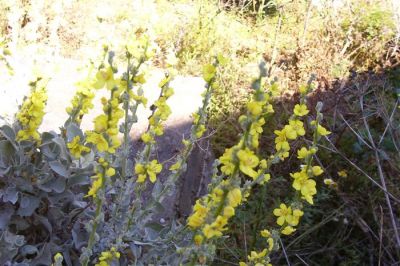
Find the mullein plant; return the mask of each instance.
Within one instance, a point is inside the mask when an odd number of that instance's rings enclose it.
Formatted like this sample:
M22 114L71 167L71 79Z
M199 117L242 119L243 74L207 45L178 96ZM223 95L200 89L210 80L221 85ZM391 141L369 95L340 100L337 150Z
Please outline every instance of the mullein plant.
M260 69L261 75L253 84L254 93L252 99L247 105L247 113L238 119L243 129L243 133L238 144L226 150L224 154L219 158L218 162L220 173L214 175L209 186L209 193L196 201L192 214L188 219L187 224L194 232L193 241L195 246L190 248L192 256L192 263L199 263L204 264L213 258L214 247L213 243L227 232L229 219L235 215L235 210L240 204L244 203L255 185L264 185L270 180L271 176L269 172L271 165L284 161L290 155L290 142L306 134L302 119L309 113L306 103L306 96L311 88L311 84L301 88L301 102L294 107L293 114L286 125L280 130L275 130L275 153L264 159L259 157L259 138L263 131L263 126L267 117L274 112L273 108L270 102L277 90L277 86L273 83L266 89L262 86L265 82L265 70L262 63ZM253 251L248 257L249 265L269 265L269 254L272 250L277 249L277 242L279 234L289 235L295 231L295 227L303 214L301 201L313 204L313 197L316 193L315 182L312 178L323 173L322 169L318 166L312 166L312 159L317 150L316 144L320 137L330 134L327 130L319 124L322 119L320 103L317 107L317 119L309 123L314 129L314 136L312 145L308 149L304 147L298 151L298 158L303 159L305 164L298 173L291 174L294 180L293 187L296 191L295 202L291 208L282 203L273 213L282 229L273 231L264 230L260 233L267 239L267 248L260 252ZM242 261L240 265L247 265Z
M313 159L318 150L317 144L321 137L329 135L331 133L320 124L323 118L321 111L323 104L319 102L316 107L316 116L315 120L308 119L309 125L312 130L313 136L311 143L308 147L301 147L297 152L297 157L302 163L298 172L290 173L292 180L292 188L296 191L290 203L280 203L279 207L273 210L273 214L276 218L276 224L280 227L271 229L263 229L260 233L266 243L266 248L260 251L251 251L247 258L247 262L239 262L240 266L257 265L257 266L270 265L270 253L278 250L281 235L290 235L294 233L303 215L304 204L314 205L313 197L317 194L315 178L324 173L320 166L313 165ZM309 112L306 98L307 94L312 88L309 82L308 86L303 86L300 88L301 98L300 103L295 105L293 112L288 124L284 126L282 130L275 131L276 136L275 141L277 151L282 150L286 153L281 157L282 160L287 157L290 147L289 140L294 140L300 136L304 136L306 132L300 119L307 116ZM249 194L251 188L249 186L245 189Z
M108 53L108 60L100 66L94 80L91 84L94 89L99 89L105 87L110 93L109 99L101 98L104 113L98 116L94 120L94 129L85 133L87 144L97 151L98 155L92 184L87 196L93 197L96 207L95 214L92 221L87 226L90 233L87 247L83 250L80 261L83 265L87 265L92 255L98 233L98 226L105 223L103 209L106 209L105 202L107 195L107 188L120 189L120 197L115 197L116 201L114 205L118 205L124 192L122 188L128 173L129 139L129 135L132 125L137 121L136 114L137 110L140 104L146 105L147 100L143 95L143 91L140 86L145 82L145 74L141 67L151 58L153 52L149 38L145 36L142 36L137 40L130 42L126 47L127 69L120 78L116 77L117 70L113 63L113 53ZM107 265L103 255L99 259L98 265ZM123 142L120 141L119 133L123 133ZM112 248L115 254L121 254ZM119 206L114 206L116 211ZM124 119L121 125L121 119Z

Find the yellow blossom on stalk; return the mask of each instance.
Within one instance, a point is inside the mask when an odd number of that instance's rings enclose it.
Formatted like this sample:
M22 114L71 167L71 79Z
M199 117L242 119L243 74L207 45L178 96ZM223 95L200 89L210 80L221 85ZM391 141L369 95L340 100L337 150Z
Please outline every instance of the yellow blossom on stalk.
M39 86L35 83L31 94L23 103L19 111L16 116L21 127L17 134L17 141L26 140L33 140L37 141L41 138L37 130L42 122L43 117L45 113L44 110L46 103L47 99L47 95L45 87L36 87Z
M314 176L318 176L322 174L324 172L320 166L314 166L310 169L312 169L312 172Z
M239 150L236 154L239 160L239 169L245 174L255 179L258 175L254 168L258 166L259 162L259 158L254 154L255 153L247 148L244 150Z
M317 191L316 190L316 183L313 179L309 179L307 175L305 174L306 175L301 175L294 180L293 184L293 188L301 192L301 193L303 197L308 203L313 204L313 195L315 195ZM293 178L294 176L296 176L291 174Z
M327 178L329 179L324 179L324 184L331 186L331 185L335 185L337 183L332 180L333 179Z
M114 88L117 84L116 80L114 78L114 74L113 70L111 66L107 66L107 67L101 69L97 72L96 77L96 82L94 83L94 87L98 89L102 88L102 87L106 86L106 88L110 90Z
M207 216L209 209L209 208L205 206L200 203L200 200L197 200L193 208L193 213L188 219L188 226L192 228L192 229L200 227L204 222L206 216Z
M256 121L251 124L250 131L249 130L250 135L257 135L262 133L263 132L263 128L261 127L265 124L265 120L264 118L260 118L260 119Z
M268 250L271 251L272 251L272 250L274 247L274 239L270 237L267 239L268 245Z
M265 257L267 253L267 249L262 250L264 251L258 253L255 251L251 251L250 255L248 256L248 260L251 261L253 261L264 258Z
M90 189L88 192L88 196L94 196L92 197L96 198L98 190L102 187L103 183L103 175L101 173L97 173L94 177L91 177L96 180L94 180Z
M234 188L234 189L228 192L227 197L230 206L232 206L234 208L238 206L241 202L242 201L242 197L241 190L238 188Z
M153 160L148 164L147 169L147 173L149 176L150 181L153 183L156 181L156 175L161 172L162 168L162 165L157 162L159 161L155 160Z
M169 170L171 171L175 171L181 168L182 164L182 163L183 162L179 161L174 164L170 166Z
M317 131L320 136L326 136L330 134L332 133L326 129L326 128L319 124L318 123ZM311 125L314 126L315 126L316 122L314 119L312 122L311 120Z
M103 152L108 150L109 149L109 145L107 141L102 134L97 133L93 131L88 131L87 133L86 131L87 138L86 136L86 141L95 145L98 150L98 151Z
M257 116L261 114L263 110L263 106L262 102L254 101L247 103L247 108L250 113L254 116Z
M308 110L306 105L304 104L296 104L294 108L293 113L297 116L301 116L299 117L307 115L309 112L309 110Z
M269 230L265 229L260 232L262 237L266 238L271 237L271 234Z
M162 169L162 165L157 162L159 161L155 160L152 160L152 161L144 165L138 162L135 166L135 172L138 176L137 182L139 183L143 183L147 177L147 175L152 183L156 182L156 177L158 173L160 173Z
M226 149L224 153L219 159L222 165L221 170L225 175L229 175L232 174L235 168L235 164L232 162L233 156L233 149L231 148L227 149Z
M282 231L281 229L281 233L285 235L289 235L296 231L296 229L291 226L286 226Z
M297 156L298 154L297 158L300 159L304 159L309 156L315 154L316 150L313 148L312 147L309 151L306 147L302 147L301 149L297 151Z
M235 209L231 206L226 206L224 209L223 213L224 217L230 218L231 217L235 215Z
M277 224L281 226L286 222L290 222L292 219L292 211L291 207L287 207L286 204L282 203L279 208L274 209L273 214L278 217L277 220Z
M218 237L222 236L222 232L216 228L211 225L207 224L206 224L203 229L202 231L206 238L209 239L214 237Z
M294 209L292 213L292 215L290 221L287 223L290 224L292 226L297 226L299 224L300 216L301 218L304 214L304 212L299 209Z
M153 137L150 133L146 132L147 133L143 133L141 136L141 140L145 143L147 144L148 143L154 143L155 141Z
M71 142L67 143L67 146L71 153L75 158L80 158L82 154L83 153L90 152L90 148L87 147L81 144L80 143L80 136L75 136Z
M299 136L303 136L305 135L305 131L304 126L302 121L295 119L289 121L289 125L294 132L296 133L296 137Z
M202 244L204 237L201 235L195 235L194 240L195 244L198 246L200 246Z
M337 172L338 176L343 177L348 177L348 175L346 171L347 170L341 170Z
M108 116L104 114L97 116L93 121L94 123L95 131L99 133L102 132L106 131L108 127Z
M101 252L101 256L99 258L99 263L96 263L95 266L109 266L114 260L118 260L120 257L120 253L115 249L117 248L112 247L110 251L107 251Z
M275 130L274 133L277 137L275 138L276 150L279 151L283 150L284 151L289 151L290 149L289 142L288 144L286 130L284 129L280 130Z

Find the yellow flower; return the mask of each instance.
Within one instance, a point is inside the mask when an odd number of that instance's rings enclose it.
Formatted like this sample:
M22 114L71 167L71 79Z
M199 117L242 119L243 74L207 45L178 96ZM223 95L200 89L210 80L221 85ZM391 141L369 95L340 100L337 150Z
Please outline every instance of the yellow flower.
M267 238L271 236L271 234L269 230L265 229L261 231L261 236L265 238Z
M137 182L141 183L145 181L146 177L148 176L151 182L154 183L156 180L156 175L161 172L162 168L162 167L161 163L160 165L157 160L152 160L152 161L144 165L141 163L137 163L135 166L135 172L138 176Z
M153 183L156 181L156 174L160 173L162 169L162 165L157 162L159 161L155 160L152 160L148 166L147 164L147 173L149 176L150 181Z
M209 239L214 237L218 237L222 236L222 232L215 228L210 225L206 224L208 225L205 225L202 231L206 238Z
M298 154L297 158L300 159L304 159L309 156L315 154L315 152L316 152L314 148L313 148L309 150L307 148L303 147L299 150L298 149L297 156Z
M299 222L301 216L302 217L304 214L304 212L299 209L294 209L292 213L292 215L289 220L288 223L289 225L293 226L297 226Z
M262 105L262 103L257 101L252 101L247 104L247 108L250 113L254 116L257 116L261 114L263 110Z
M324 179L324 184L331 186L332 185L336 184L336 182L335 182L331 179Z
M101 174L99 172L97 175L92 178L96 179L94 180L90 189L88 192L88 196L93 196L95 199L97 195L97 191L102 187L103 183L103 178Z
M295 131L297 136L303 136L305 135L305 131L304 126L302 121L295 119L289 121L289 126L293 129L291 130Z
M343 177L348 177L348 175L346 171L347 170L341 170L337 172L338 176Z
M332 133L325 128L319 124L318 123L317 131L320 136L325 136L330 134ZM312 122L311 120L311 125L314 126L315 126L316 122L314 119Z
M87 131L89 132L86 132L87 137L86 139L88 143L92 143L93 144L97 147L98 151L103 152L108 150L109 146L108 142L107 141L103 136L104 135L91 131Z
M80 158L82 154L82 153L89 152L90 152L90 148L80 144L80 136L75 136L71 142L67 143L67 146L71 153L75 158Z
M268 250L271 251L272 251L272 250L274 246L274 242L273 238L269 237L267 240L268 244Z
M176 163L170 166L169 170L174 171L179 170L181 168L182 164L182 163L181 161L177 161Z
M288 139L293 140L297 138L297 134L295 130L289 125L287 125L284 127L284 131L286 135L287 140Z
M141 138L143 142L147 144L148 143L154 143L154 139L152 135L148 133L143 133L145 134L142 134Z
M108 128L108 119L107 115L103 114L98 116L94 119L94 124L95 130L98 134L99 133L106 131Z
M44 110L46 104L47 98L46 89L43 87L38 87L39 80L34 83L32 88L32 92L30 96L24 101L19 111L16 116L21 127L17 134L17 141L26 140L33 140L38 141L40 140L40 136L37 130L42 122L43 117L45 113Z
M289 235L296 231L296 229L295 229L291 226L286 226L282 231L281 229L281 233L285 235Z
M290 149L289 143L287 141L287 137L285 129L281 129L283 130L275 130L274 133L277 137L275 138L276 150L279 151L283 150L284 151L289 151Z
M194 240L194 241L197 246L200 246L202 244L203 240L204 239L202 235L195 235Z
M245 150L240 150L237 152L237 156L239 160L239 169L245 174L253 178L253 179L257 178L257 173L253 168L257 167L259 163L259 160L257 156L250 150L246 148Z
M316 183L314 180L303 177L301 177L295 179L292 186L297 190L302 192L301 193L304 198L308 203L313 204L313 198L312 196L316 194Z
M304 104L296 104L294 108L293 112L296 116L300 116L300 117L308 114L309 112L309 110L308 110L306 105Z
M257 135L262 133L263 132L263 128L261 127L265 124L265 120L264 118L260 118L259 120L252 123L250 128L250 132L249 130L250 135Z
M242 200L242 196L241 191L239 188L234 188L234 189L228 192L227 198L230 206L232 206L234 208L240 204Z
M312 168L312 172L314 176L318 176L322 174L324 172L320 166L313 166Z
M327 129L320 125L318 125L318 129L317 130L319 135L323 136L327 136L327 135L331 134L331 132L327 130Z
M106 175L106 176L110 177L114 176L116 172L114 168L111 167L107 169L105 173Z
M267 249L264 249L264 250L258 253L255 251L251 251L250 256L248 256L249 261L254 261L265 257L267 253Z
M232 161L233 151L233 150L231 147L230 149L226 149L224 153L219 159L222 165L221 170L225 175L229 175L233 173L235 166Z
M199 213L195 212L188 218L188 226L192 228L192 229L200 227L204 222L204 217L202 217Z
M112 68L110 67L112 66L108 66L108 67L100 69L97 73L96 76L96 81L94 85L95 88L98 89L102 88L102 87L106 86L106 88L110 90L114 88L117 84L116 80L114 78L114 73Z
M231 206L226 206L224 209L223 214L225 217L229 218L233 216L234 216L235 212L235 209Z
M274 209L273 214L278 217L277 220L277 224L281 226L286 222L287 222L291 221L292 217L292 211L291 207L287 207L286 204L282 203L279 208Z

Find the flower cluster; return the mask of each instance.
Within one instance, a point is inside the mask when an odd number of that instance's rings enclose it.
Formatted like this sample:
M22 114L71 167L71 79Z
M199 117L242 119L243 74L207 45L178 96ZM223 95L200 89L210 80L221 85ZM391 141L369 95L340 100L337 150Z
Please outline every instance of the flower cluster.
M137 183L144 183L147 177L149 177L150 182L155 183L157 174L161 172L163 166L156 160L150 161L151 152L154 144L156 136L160 136L164 134L164 129L163 124L168 118L171 113L170 107L168 106L167 101L174 93L173 89L169 87L169 83L171 79L171 76L167 75L159 84L161 91L160 96L153 105L154 105L153 111L149 119L149 125L147 131L141 135L141 140L146 144L143 150L140 154L136 161L135 168L135 173L138 177L137 178Z
M222 236L223 231L227 230L226 226L229 220L235 213L235 209L242 201L242 194L239 187L231 187L229 190L229 181L225 180L220 183L217 187L212 190L212 192L205 197L197 201L193 209L193 214L188 219L188 226L193 229L202 229L196 235L194 240L197 245L201 244L205 236L208 239ZM215 218L213 215L209 215L212 212L216 213Z
M44 110L46 103L47 99L47 95L45 86L44 82L40 77L36 81L31 83L32 90L31 94L23 103L20 110L16 116L21 127L17 134L17 138L19 141L28 140L40 141L40 136L38 132L38 129L42 122L43 117L45 113Z
M277 220L277 224L281 226L282 228L281 233L285 235L289 235L293 233L295 231L294 226L298 226L300 219L303 215L304 214L302 210L297 208L293 209L291 208L293 207L287 207L286 204L282 203L283 204L280 204L279 208L274 209L273 214L278 217Z
M124 112L120 106L121 100L120 98L123 88L115 81L112 70L110 73L111 66L107 66L106 70L100 69L97 75L97 83L107 87L110 90L111 96L108 100L106 98L102 98L103 109L104 113L98 116L94 119L94 130L86 132L86 141L93 144L99 152L107 152L113 154L121 144L121 142L118 137L118 128L120 119L124 116Z
M91 196L95 198L98 196L97 194L100 189L100 188L104 187L106 179L104 178L109 178L115 175L116 172L114 168L109 165L109 164L104 158L100 157L98 161L98 165L95 170L96 174L91 178L94 179L94 180L90 189L87 196Z
M67 146L73 156L74 157L78 159L80 158L83 153L91 152L89 147L87 147L81 143L81 137L78 135L74 137L71 142L67 143Z
M152 160L152 161L145 164L137 163L135 166L135 172L138 176L137 182L139 183L143 183L146 179L148 177L150 181L150 182L154 183L156 180L156 175L160 173L162 169L162 165L157 162L159 161L155 160Z
M325 136L331 133L319 124L322 119L322 114L320 113L321 105L317 104L317 119L310 122L310 126L314 129L313 137L313 141L310 147L301 147L297 152L297 158L304 162L299 172L291 173L290 176L294 179L292 185L297 193L294 202L288 206L284 203L280 204L279 208L274 209L273 213L277 218L276 222L280 227L279 231L275 230L270 231L266 229L261 231L261 235L267 240L268 248L264 249L260 252L252 251L247 259L247 263L241 261L240 265L244 266L249 265L270 265L269 253L278 245L273 245L279 238L279 234L289 235L296 231L295 227L299 224L301 217L305 214L302 210L303 204L301 200L304 200L310 204L313 204L313 196L317 193L315 180L311 178L321 175L324 172L320 166L312 166L312 161L314 156L317 151L317 142L321 136ZM310 84L304 87L300 90L302 98L299 104L296 104L293 110L293 114L289 120L288 124L284 126L281 130L275 130L275 144L276 154L271 156L267 163L267 169L270 163L274 163L275 156L281 161L289 156L290 146L289 141L294 140L301 136L305 135L305 130L304 125L300 118L306 116L309 112L306 103L306 96L311 88Z
M305 135L304 123L300 119L300 117L307 115L309 112L305 103L300 104L296 104L294 108L292 117L289 119L289 123L282 128L284 129L279 130L275 130L274 132L276 136L275 141L275 147L281 159L282 160L288 157L290 149L289 140L294 140L301 136Z
M96 266L108 266L112 265L112 262L119 259L120 257L120 253L116 250L117 249L113 247L109 250L111 251L105 251L101 252L101 256L99 258L99 262L94 265Z
M93 103L92 102L95 96L95 92L96 90L94 86L94 81L90 77L90 73L87 78L77 83L76 84L77 89L76 93L71 101L71 106L67 107L66 110L70 117L68 122L72 122L78 125L81 123L83 116L87 114L93 107Z
M257 152L259 145L259 137L263 131L262 127L265 122L265 118L268 114L273 113L273 109L270 103L271 92L265 92L261 85L262 76L255 81L256 86L254 86L255 91L252 100L247 106L247 113L239 118L239 121L244 130L244 132L238 144L230 148L225 150L224 154L219 158L221 175L214 176L209 187L209 193L197 201L192 213L188 220L188 226L195 232L194 237L194 242L199 247L198 252L198 259L202 258L201 251L201 244L207 245L213 239L222 236L227 227L228 222L235 214L235 210L240 204L244 202L249 195L248 191L242 186L242 177L245 177L246 184L263 184L269 180L270 176L266 171L268 167L268 160L262 160L258 157ZM205 75L205 80L210 79L210 75ZM212 68L208 68L208 72L213 72ZM250 177L250 182L246 179Z

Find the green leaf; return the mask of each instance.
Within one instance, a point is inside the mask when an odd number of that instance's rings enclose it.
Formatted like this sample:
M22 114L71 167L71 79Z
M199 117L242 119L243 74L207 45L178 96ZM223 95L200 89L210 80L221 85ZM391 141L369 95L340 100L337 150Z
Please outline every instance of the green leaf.
M59 161L50 161L49 164L50 168L59 175L63 177L68 178L70 174L69 173L69 172L63 164Z
M11 129L11 127L7 125L4 125L0 127L0 133L7 139L12 142L15 142L16 136L15 132L14 131L12 127Z
M83 137L83 133L81 129L74 123L70 123L66 128L66 131L67 141L70 142L72 141L74 137L79 136L82 141Z
M3 158L6 159L5 163L9 161L12 158L16 151L16 147L13 145L11 141L7 140L4 140L0 141L0 157L3 161Z

